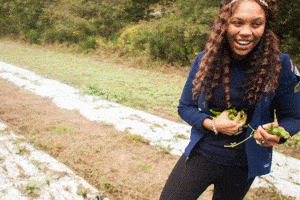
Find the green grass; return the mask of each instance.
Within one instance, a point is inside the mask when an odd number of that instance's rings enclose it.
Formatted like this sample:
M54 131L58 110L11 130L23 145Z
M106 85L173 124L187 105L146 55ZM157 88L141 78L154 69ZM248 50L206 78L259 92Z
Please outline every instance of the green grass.
M144 163L143 163L136 165L136 166L146 172L147 172L153 167L150 165L148 165Z
M101 98L116 102L137 109L145 110L151 113L158 111L163 118L165 114L178 119L177 106L186 78L181 75L170 73L169 74L149 69L142 69L109 63L94 56L84 55L79 55L60 53L43 49L39 47L28 46L0 41L0 61L2 61L16 65L34 72L44 77L55 79L79 89L83 93L101 96Z
M24 155L23 154L26 148L25 146L22 146L18 147L18 148L16 152L16 154Z
M133 134L131 135L130 136L130 140L138 141L139 142L143 143L147 145L150 144L150 141L146 139L144 139L141 135Z
M29 194L33 194L38 195L40 194L41 188L43 185L42 183L38 182L31 182L33 183L29 183L25 185L24 186L23 188L28 191Z
M68 126L61 126L55 127L57 126L52 126L49 128L52 133L57 134L63 134L70 133L74 133L78 132L75 128Z

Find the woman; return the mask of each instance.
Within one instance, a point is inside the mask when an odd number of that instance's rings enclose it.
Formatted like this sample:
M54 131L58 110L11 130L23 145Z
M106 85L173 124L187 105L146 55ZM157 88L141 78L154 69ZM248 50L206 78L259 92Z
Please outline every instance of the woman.
M275 123L275 127L284 129L292 135L296 134L300 129L300 92L293 91L299 80L296 74L297 69L291 61L288 55L280 53L279 46L279 41L272 30L276 9L275 0L227 0L223 4L218 18L214 26L205 50L198 55L193 63L178 106L178 112L181 117L192 126L190 142L185 151L172 171L159 199L196 199L206 190L209 185L214 184L214 190L213 199L232 200L244 198L256 176L260 176L271 172L272 148L276 143L285 143L285 139L275 135L270 135L266 131L274 120L274 112L275 108L279 125ZM240 122L240 112L235 120L229 120L227 110L233 108L240 110L246 110L246 119ZM256 130L255 137L233 148L223 147L234 142L238 143L248 137L253 131L249 128L242 128L247 123ZM211 110L222 112L218 119L212 120Z

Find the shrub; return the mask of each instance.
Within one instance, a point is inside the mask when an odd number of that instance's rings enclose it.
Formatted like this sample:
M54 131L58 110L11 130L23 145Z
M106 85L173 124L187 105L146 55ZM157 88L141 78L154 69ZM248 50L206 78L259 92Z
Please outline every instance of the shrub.
M136 25L131 26L125 29L124 30L118 39L117 46L124 52L128 52L140 54L145 54L152 59L159 59L169 63L181 66L189 65L195 57L195 53L205 49L206 39L210 33L210 27L205 24L196 24L190 21L181 20L174 16L170 16L151 22L142 22Z
M88 36L86 40L81 42L82 45L85 50L92 49L96 49L96 45L97 45L96 39L92 36Z
M148 40L149 44L150 56L154 59L158 58L166 61L173 64L178 63L179 65L188 63L187 54L187 50L185 46L184 36L185 25L180 22L175 20L171 17L166 19L160 20L156 25L155 29L151 32Z
M300 46L300 41L296 38L289 35L284 35L282 40L281 49L282 52L287 53L291 56L292 59L296 64L300 62L299 56L300 54L300 49L298 48L296 48Z
M123 19L124 10L123 6L120 2L116 3L111 3L104 1L85 1L81 0L78 4L73 4L71 8L71 12L75 15L87 21L89 23L84 23L80 30L84 32L89 35L93 34L98 35L105 38L110 38L121 29L125 26ZM92 26L94 30L90 31Z
M150 24L145 22L142 22L136 25L132 25L127 27L122 31L120 36L118 37L116 46L120 48L122 52L123 51L126 52L143 53L147 49L148 39L149 33L151 32L150 28L151 29Z
M22 1L16 0L9 1L5 1L1 3L0 10L0 14L1 22L0 26L4 33L17 36L21 34L23 35L24 39L28 39L32 43L38 43L40 36L48 24L46 19L42 17L46 11L46 8L53 2L50 0L41 1L31 0L26 0Z

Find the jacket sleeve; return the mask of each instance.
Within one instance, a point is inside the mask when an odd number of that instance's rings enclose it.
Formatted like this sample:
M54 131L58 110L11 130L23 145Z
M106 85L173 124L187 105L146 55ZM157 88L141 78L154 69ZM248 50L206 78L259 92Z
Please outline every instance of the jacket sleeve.
M194 128L203 133L205 129L206 130L203 126L203 122L205 118L210 118L210 116L198 108L198 99L196 100L193 99L193 83L192 83L195 78L197 72L198 72L201 59L204 53L204 51L203 50L196 58L193 62L192 65L191 69L183 90L180 100L179 99L178 113L181 118ZM203 102L199 102L199 104L203 105Z
M299 80L295 72L293 64L290 59L290 57L286 54L281 54L281 61L282 67L279 82L280 85L276 92L276 94L272 101L271 108L276 110L276 114L279 125L285 128L286 131L292 136L296 134L300 131L300 91L296 92L294 90L295 86L298 84ZM283 140L279 143L285 142L287 140Z

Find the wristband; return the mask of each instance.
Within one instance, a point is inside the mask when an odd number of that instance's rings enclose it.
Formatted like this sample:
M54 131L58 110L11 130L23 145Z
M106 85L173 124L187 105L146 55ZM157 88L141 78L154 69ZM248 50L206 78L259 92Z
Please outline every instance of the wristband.
M215 132L215 135L219 134L218 133L215 126L215 119L213 119L212 127L214 132Z

